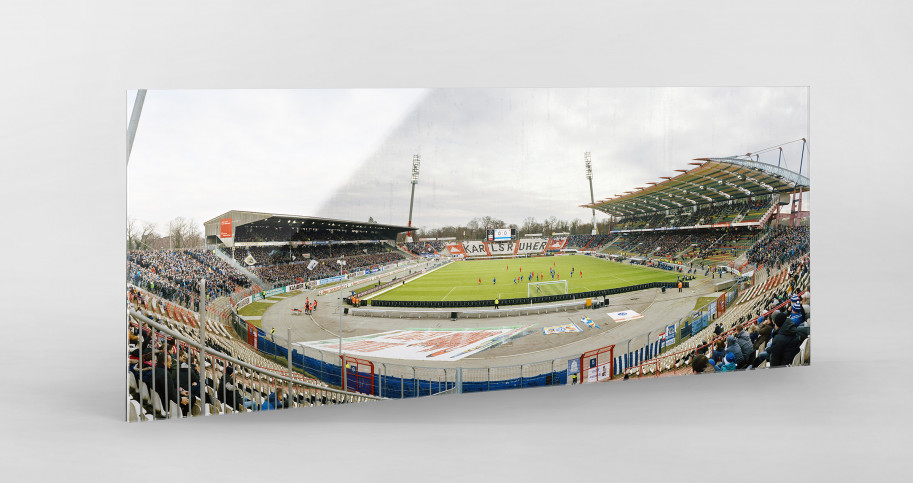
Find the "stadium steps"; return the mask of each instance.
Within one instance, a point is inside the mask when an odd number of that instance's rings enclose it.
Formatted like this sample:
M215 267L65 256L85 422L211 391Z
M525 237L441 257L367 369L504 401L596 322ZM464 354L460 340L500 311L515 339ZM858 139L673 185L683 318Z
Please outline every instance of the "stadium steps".
M238 261L226 254L221 250L215 249L217 250L212 250L217 256L244 275L254 283L264 287L269 286L255 274L241 265Z
M411 252L400 246L395 244L391 244L387 242L382 243L389 247L394 251L398 252L405 256L407 260L413 260L419 257L416 254Z
M598 251L599 253L612 254L617 253L620 249L614 245L620 240L620 237L617 237L609 243L601 247Z

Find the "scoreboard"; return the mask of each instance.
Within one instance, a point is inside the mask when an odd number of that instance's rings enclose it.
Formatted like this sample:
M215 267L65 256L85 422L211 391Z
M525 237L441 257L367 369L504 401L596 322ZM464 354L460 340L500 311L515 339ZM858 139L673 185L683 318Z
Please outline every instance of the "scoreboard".
M487 229L486 241L492 242L503 241L508 241L515 240L517 237L516 229Z

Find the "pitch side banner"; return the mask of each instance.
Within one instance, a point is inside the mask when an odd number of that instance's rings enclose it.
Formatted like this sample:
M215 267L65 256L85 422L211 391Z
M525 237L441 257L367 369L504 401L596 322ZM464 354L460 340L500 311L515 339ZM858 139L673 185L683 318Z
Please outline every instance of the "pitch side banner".
M609 363L606 363L586 370L586 375L585 382L589 383L598 382L606 380L611 379L612 375L609 369Z
M263 292L264 298L267 298L277 294L285 293L286 291L286 287L279 287L281 288L276 288L268 290Z
M583 332L575 323L569 323L557 326L543 327L543 334L546 335L553 334L566 333Z
M250 296L249 296L242 299L235 305L235 309L238 310L251 303L252 299Z
M596 324L593 320L588 317L582 317L581 319L581 323L585 324L591 328L598 329L600 328L598 324Z
M662 343L662 345L671 345L675 343L676 333L676 327L674 324L666 327L665 331L659 335L659 339Z
M226 218L224 219L220 219L220 238L232 238L232 218Z
M623 311L611 313L607 314L617 323L619 323L640 318L644 316L632 310Z
M367 336L348 338L343 339L342 350L345 354L373 357L430 361L451 361L458 360L486 349L499 345L522 332L530 326L516 326L484 329L453 329L449 330L419 329L395 330ZM339 348L338 339L321 340L300 343L316 349L335 353Z

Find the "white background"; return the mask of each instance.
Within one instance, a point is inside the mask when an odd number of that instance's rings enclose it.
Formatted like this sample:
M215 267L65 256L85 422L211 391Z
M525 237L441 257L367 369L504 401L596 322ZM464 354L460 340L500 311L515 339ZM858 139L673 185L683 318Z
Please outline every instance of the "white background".
M0 160L0 194L5 208L0 239L3 334L0 338L0 466L5 481L189 481L315 480L340 481L600 481L628 478L663 480L898 481L910 468L911 393L909 299L908 215L891 209L909 199L910 88L913 5L903 2L690 1L566 2L396 1L370 3L273 1L243 10L241 1L7 2L0 4ZM811 85L811 177L816 203L812 220L814 363L806 368L509 392L140 425L123 424L125 165L125 90L168 88L698 86L706 85Z

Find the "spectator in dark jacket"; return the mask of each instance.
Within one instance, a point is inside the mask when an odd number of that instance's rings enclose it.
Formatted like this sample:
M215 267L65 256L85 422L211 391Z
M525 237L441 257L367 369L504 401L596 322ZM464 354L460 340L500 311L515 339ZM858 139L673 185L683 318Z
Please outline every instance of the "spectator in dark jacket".
M791 364L794 357L799 353L800 339L795 326L785 313L780 313L773 321L778 330L773 337L769 351L769 359L771 367L783 366Z
M736 365L741 366L744 360L744 356L742 354L742 349L734 335L728 335L726 338L726 346L723 352L732 352L734 356Z
M168 400L179 404L184 414L187 414L189 410L189 403L187 391L179 390L178 386L172 376L171 365L171 357L165 352L160 352L156 354L156 364L153 375L154 385L154 390L158 393L165 411L169 412L169 407Z
M216 393L221 402L227 404L236 410L241 406L251 408L251 402L242 396L235 384L235 378L233 366L228 366L223 376L220 381L219 387Z
M735 337L736 335L736 340L742 352L743 359L739 366L740 369L746 367L753 361L754 355L754 346L748 333L741 324L736 329Z
M200 380L199 374L195 367L189 365L186 361L186 357L182 355L182 362L178 371L178 380L181 387L189 391L191 398L191 404L193 405L199 396L200 388L199 384ZM207 404L213 404L214 402L208 392L205 393L205 400Z

